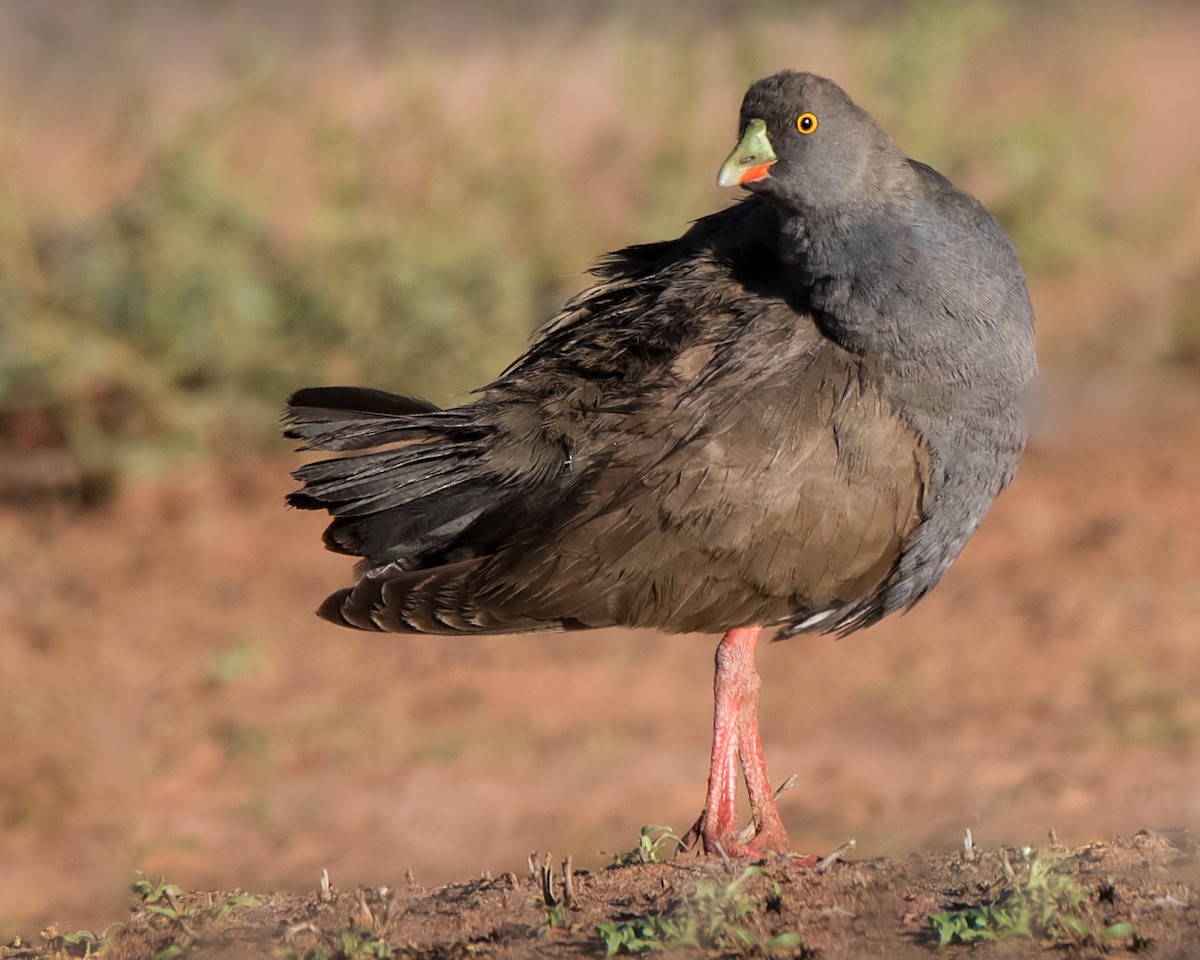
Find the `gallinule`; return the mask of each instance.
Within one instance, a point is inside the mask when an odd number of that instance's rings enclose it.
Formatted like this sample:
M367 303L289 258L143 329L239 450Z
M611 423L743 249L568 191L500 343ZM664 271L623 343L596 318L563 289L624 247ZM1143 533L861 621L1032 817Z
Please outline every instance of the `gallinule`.
M804 632L851 632L918 601L942 576L1015 471L1026 437L1024 406L1035 371L1033 316L1022 271L1005 232L978 202L928 166L905 157L882 128L832 81L788 70L753 84L742 103L739 142L718 173L721 186L745 186L750 198L700 220L678 239L625 248L595 266L596 283L573 299L537 334L527 352L468 403L444 411L422 400L353 386L302 389L289 400L287 433L310 449L369 452L307 464L294 474L303 486L288 498L293 506L330 512L324 543L334 551L361 557L355 585L330 595L318 613L334 623L370 631L485 634L623 626L724 634L716 656L714 741L706 804L691 836L707 851L736 855L789 849L766 771L758 729L754 647L764 624L784 637ZM754 834L743 843L735 820L738 764L750 794Z

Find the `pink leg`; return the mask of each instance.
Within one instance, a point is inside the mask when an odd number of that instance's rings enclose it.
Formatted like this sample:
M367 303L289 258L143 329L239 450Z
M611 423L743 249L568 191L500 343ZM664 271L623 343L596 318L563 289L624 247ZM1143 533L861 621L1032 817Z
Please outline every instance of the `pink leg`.
M787 835L778 812L768 773L758 727L757 695L760 679L752 664L754 693L743 706L738 729L738 746L739 756L749 795L755 832L752 843L756 850L786 853L789 849Z
M742 691L738 685L730 682L731 663L736 653L727 645L728 636L717 648L714 687L714 710L713 743L707 793L703 816L703 835L706 852L715 853L710 844L711 839L731 840L738 833L737 816L737 767L739 724L742 702Z
M774 802L757 727L757 701L760 679L754 667L754 652L761 628L756 626L729 630L717 648L714 687L714 736L707 796L702 815L680 844L689 849L699 837L706 853L717 853L719 848L730 856L740 856L768 850L787 852L788 841ZM739 844L736 808L737 769L734 762L736 755L747 781L756 833L749 845Z

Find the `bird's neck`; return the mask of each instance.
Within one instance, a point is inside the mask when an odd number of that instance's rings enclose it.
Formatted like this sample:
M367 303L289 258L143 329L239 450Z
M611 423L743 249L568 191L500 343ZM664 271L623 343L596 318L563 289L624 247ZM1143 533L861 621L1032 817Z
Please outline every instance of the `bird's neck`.
M780 218L780 255L806 288L815 321L827 338L860 357L865 375L883 385L882 394L897 400L897 411L928 441L935 455L958 461L983 459L1004 461L993 473L1009 475L1025 438L1020 411L1034 371L1032 329L1024 286L983 272L955 275L960 282L951 284L935 264L953 263L957 237L931 239L929 229L901 208L840 208L836 213L809 212ZM963 393L962 383L990 383L989 389ZM992 303L997 314L981 313L979 303Z
M862 356L869 353L900 358L916 347L901 329L890 303L896 292L889 278L894 278L897 266L915 257L904 219L893 209L843 203L835 208L780 211L779 256L808 291L815 319L826 335L843 347Z

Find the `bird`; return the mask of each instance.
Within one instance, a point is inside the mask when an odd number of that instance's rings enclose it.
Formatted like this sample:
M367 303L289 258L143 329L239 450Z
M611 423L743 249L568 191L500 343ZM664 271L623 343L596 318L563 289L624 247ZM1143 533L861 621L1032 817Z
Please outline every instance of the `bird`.
M769 777L758 727L757 643L764 628L780 639L805 633L848 634L916 604L940 580L1016 470L1027 438L1029 400L1036 375L1033 308L1015 249L1001 226L980 202L929 166L907 157L881 125L834 82L811 73L785 70L751 84L741 104L736 145L717 174L719 186L744 188L741 200L699 219L675 239L628 246L596 261L593 284L570 299L533 337L525 353L466 402L443 410L425 400L366 387L303 388L289 398L284 431L304 448L338 454L299 467L290 506L329 512L326 547L359 558L354 585L333 592L317 611L327 621L360 630L416 634L504 634L620 627L722 635L716 651L713 739L705 806L681 845L730 858L790 851ZM750 795L751 823L738 830L738 769Z

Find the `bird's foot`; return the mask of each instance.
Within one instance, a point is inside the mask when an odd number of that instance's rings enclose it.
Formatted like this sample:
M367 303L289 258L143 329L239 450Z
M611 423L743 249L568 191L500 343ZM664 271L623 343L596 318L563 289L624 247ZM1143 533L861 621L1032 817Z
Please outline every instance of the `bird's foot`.
M678 848L680 852L691 851L699 841L704 854L732 859L745 858L761 858L770 854L786 855L789 849L789 843L786 832L776 814L773 823L768 822L755 826L754 822L739 831L734 822L717 817L710 820L707 810L702 812L696 821L680 840Z

